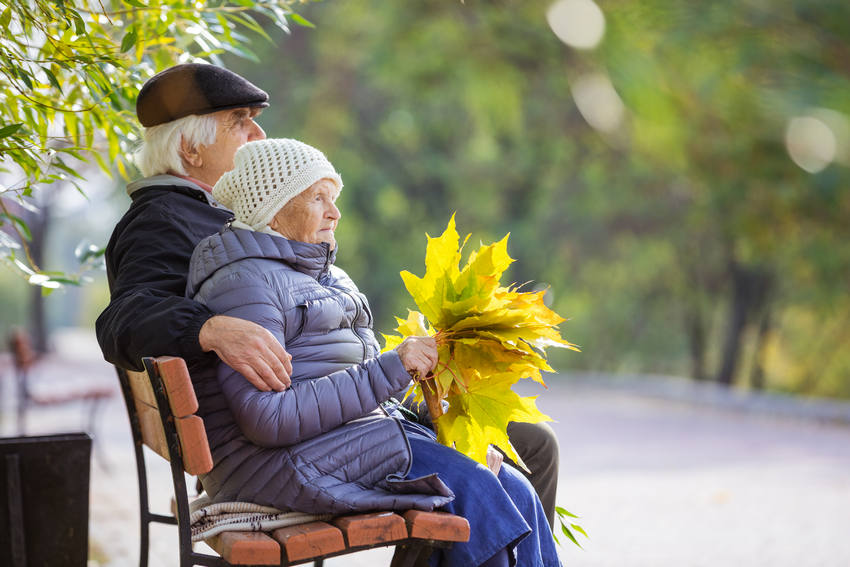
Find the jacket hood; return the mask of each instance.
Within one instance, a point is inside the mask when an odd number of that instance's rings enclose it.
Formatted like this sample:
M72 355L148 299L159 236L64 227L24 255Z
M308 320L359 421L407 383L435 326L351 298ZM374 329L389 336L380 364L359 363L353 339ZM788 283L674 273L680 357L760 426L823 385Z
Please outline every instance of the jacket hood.
M327 272L335 260L337 249L331 250L328 243L314 244L289 240L283 237L227 226L219 232L201 241L195 249L191 258L186 293L190 298L195 296L204 282L215 272L225 266L241 260L251 258L275 260L286 264L295 270L308 275L318 280Z

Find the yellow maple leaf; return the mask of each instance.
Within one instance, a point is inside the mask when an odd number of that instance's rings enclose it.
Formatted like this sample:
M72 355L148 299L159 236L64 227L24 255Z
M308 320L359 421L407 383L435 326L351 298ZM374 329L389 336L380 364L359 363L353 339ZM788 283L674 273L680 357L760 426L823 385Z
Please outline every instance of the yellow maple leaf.
M511 373L491 375L486 379L474 380L466 393L457 394L449 397L449 409L439 420L438 439L442 444L453 445L458 450L476 461L486 464L487 447L492 444L499 447L515 462L526 468L511 444L506 432L507 424L512 421L534 423L553 420L537 409L535 403L536 397L521 397L510 388L516 380Z
M514 260L507 252L508 235L494 244L482 245L470 254L465 264L460 268L461 253L470 236L461 243L453 214L442 236L427 238L424 276L420 277L408 271L400 272L404 284L420 311L410 311L406 319L396 318L398 335L385 335L387 350L394 348L407 336L433 335L437 339L439 360L431 382L438 398L449 402L449 411L435 418L439 441L453 447L484 464L488 445L497 445L510 457L522 465L510 444L506 431L509 421L534 422L551 420L536 408L535 397L521 397L511 389L520 379L532 379L545 386L541 372L552 372L544 354L547 346L579 350L575 345L563 339L557 326L565 320L543 303L544 291L524 292L515 286L503 287L499 280ZM424 399L422 386L418 383L409 393L418 403Z

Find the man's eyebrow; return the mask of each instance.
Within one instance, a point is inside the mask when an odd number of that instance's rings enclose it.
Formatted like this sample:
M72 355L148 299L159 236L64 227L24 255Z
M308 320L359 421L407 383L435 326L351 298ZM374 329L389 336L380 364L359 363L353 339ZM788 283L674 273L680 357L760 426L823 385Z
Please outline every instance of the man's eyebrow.
M231 124L235 124L244 119L250 116L250 111L244 108L240 108L233 111L230 115L230 120Z

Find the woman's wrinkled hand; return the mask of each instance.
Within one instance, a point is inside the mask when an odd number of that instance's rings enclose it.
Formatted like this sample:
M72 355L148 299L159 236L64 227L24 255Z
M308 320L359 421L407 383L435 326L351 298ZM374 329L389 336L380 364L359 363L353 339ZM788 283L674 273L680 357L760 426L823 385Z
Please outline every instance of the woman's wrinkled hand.
M424 337L410 336L405 339L396 349L402 363L409 374L416 379L425 377L431 373L436 366L438 361L437 345L434 337Z

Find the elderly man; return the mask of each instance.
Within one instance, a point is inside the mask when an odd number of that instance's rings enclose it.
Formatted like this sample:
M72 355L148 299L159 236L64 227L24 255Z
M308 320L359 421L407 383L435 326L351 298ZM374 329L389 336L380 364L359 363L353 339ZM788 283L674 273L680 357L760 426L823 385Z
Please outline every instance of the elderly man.
M259 389L281 391L290 385L291 358L269 331L249 321L220 315L184 296L190 258L197 243L218 231L234 215L211 198L211 190L224 172L232 169L235 151L246 142L266 138L255 119L268 104L268 94L238 75L220 67L206 64L183 64L168 69L152 77L142 88L137 99L137 115L146 132L137 160L144 178L127 186L133 203L117 225L106 248L106 264L112 300L96 322L97 337L106 360L123 368L141 370L142 356L174 355L184 358L192 372L216 364L219 358ZM552 429L545 425L513 423L508 431L519 455L531 470L530 480L540 496L551 525L553 521L558 472L558 445Z
M106 360L125 368L140 370L141 356L178 355L185 359L191 370L207 366L221 359L262 390L281 390L288 386L291 367L289 356L270 333L247 321L217 315L200 304L184 297L189 259L196 243L219 230L232 214L212 200L210 189L224 172L232 168L235 151L246 142L266 137L254 119L268 104L268 95L239 75L213 65L187 64L169 68L150 79L141 89L137 102L137 115L145 130L145 141L137 158L144 178L127 186L133 203L115 228L105 253L112 301L95 323L98 339Z

